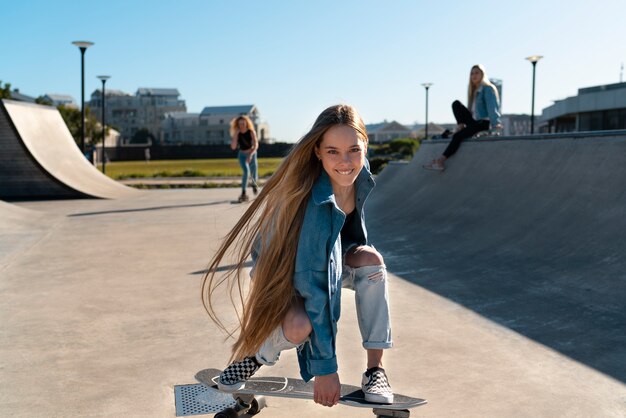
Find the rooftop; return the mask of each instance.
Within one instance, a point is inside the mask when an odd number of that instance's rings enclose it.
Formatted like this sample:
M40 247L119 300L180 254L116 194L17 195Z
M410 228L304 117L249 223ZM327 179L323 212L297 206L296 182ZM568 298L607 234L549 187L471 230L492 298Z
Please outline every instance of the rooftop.
M253 113L256 109L254 105L234 105L232 106L218 106L210 107L212 106L205 107L202 111L200 115L202 116L217 115L221 114L234 115L240 115L244 114L245 115Z
M49 98L54 101L74 101L74 99L71 95L61 94L52 93L48 93L44 96L46 96Z
M136 95L140 96L176 96L176 97L180 96L178 89L174 88L138 88Z

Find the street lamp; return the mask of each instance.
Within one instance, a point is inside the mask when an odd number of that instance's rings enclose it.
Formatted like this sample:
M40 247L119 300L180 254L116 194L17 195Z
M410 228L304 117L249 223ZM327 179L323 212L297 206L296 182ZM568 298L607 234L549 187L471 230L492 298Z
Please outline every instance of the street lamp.
M96 77L102 81L102 122L102 172L104 175L105 171L106 158L105 149L105 145L106 135L105 130L106 126L105 121L105 85L106 81L111 77L106 75L102 75Z
M428 98L429 88L434 84L432 83L422 83L422 85L425 89L426 93L425 100L426 100L425 121L425 139L428 139L428 102L429 102Z
M76 46L80 48L81 54L81 150L85 155L85 117L84 94L84 87L85 83L84 78L84 58L85 52L87 48L93 45L93 42L83 41L75 41L71 43Z
M535 91L535 75L536 65L539 60L543 58L543 56L539 55L534 55L526 58L526 60L530 61L532 63L533 69L532 92L531 118L531 134L534 134L534 113Z

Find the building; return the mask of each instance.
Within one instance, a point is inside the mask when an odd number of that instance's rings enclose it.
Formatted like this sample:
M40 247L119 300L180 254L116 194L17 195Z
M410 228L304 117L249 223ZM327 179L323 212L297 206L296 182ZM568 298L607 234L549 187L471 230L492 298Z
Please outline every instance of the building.
M542 110L541 118L541 130L547 132L563 132L609 130L626 129L626 82L578 89L578 95L557 101L552 105Z
M20 93L19 89L15 89L11 91L11 99L13 100L31 103L35 103L35 98L31 96L30 96Z
M380 123L370 124L366 125L366 128L368 136L368 141L371 143L382 143L391 141L395 139L402 138L415 137L415 136L411 129L403 125L396 121L389 122L386 120Z
M496 88L498 92L498 95L500 103L500 112L502 112L503 100L503 83L501 79L494 78L490 78L489 80Z
M224 132L221 128L220 133L208 132L202 132L200 129L200 113L172 112L174 113L167 113L162 123L162 142L165 144L187 144L210 143L225 143L225 139L229 138L228 131Z
M145 129L157 139L162 137L163 122L166 114L178 112L186 112L186 106L184 100L179 99L180 94L176 88L139 88L134 95L117 90L106 90L105 116L107 125L113 127L120 132L122 141L126 144L130 142L138 131ZM94 116L101 122L102 104L102 92L98 89L92 93L89 105Z
M231 140L229 129L231 120L241 115L246 115L252 120L260 143L270 143L269 125L260 121L258 110L255 105L238 105L236 106L227 106L205 107L201 113L186 113L174 112L166 114L162 124L162 142L168 144L178 143L187 144L229 144Z
M448 138L456 128L456 124L451 124L447 123L441 124L436 124L432 122L429 122L428 127L428 138L433 139ZM415 124L412 129L416 138L425 139L426 133L426 126L423 124Z
M524 114L503 114L501 117L501 122L503 127L502 132L502 136L507 136L526 135L530 134L530 130L531 120L530 115Z
M43 96L43 99L49 102L54 106L57 107L61 105L72 108L79 108L75 102L73 97L69 95L55 94L50 93Z

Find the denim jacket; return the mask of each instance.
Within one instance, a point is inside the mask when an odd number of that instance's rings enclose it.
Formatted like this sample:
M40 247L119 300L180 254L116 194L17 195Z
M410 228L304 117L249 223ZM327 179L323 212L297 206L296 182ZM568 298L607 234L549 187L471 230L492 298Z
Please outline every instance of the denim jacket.
M489 85L482 85L476 92L474 116L476 120L489 119L492 128L501 123L501 116L499 107L500 107L495 88Z
M343 255L348 248L342 249L340 233L346 217L344 213L337 206L328 174L323 171L314 185L308 202L300 235L296 257L294 276L294 288L304 298L305 308L313 328L309 340L297 351L302 379L308 381L314 376L334 373L338 370L335 347L336 343L337 324L340 314L341 281L343 261ZM351 243L347 245L367 244L367 235L364 218L363 205L375 184L366 162L355 182L356 191L356 209L361 221L355 224L358 231L351 231L350 236L361 238L360 242Z

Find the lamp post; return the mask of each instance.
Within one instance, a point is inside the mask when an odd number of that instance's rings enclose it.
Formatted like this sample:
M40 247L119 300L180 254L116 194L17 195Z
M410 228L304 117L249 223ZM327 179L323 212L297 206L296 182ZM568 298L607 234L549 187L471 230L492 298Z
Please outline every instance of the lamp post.
M84 155L85 153L85 117L84 94L84 58L85 52L87 48L93 45L93 42L83 41L75 41L71 43L76 46L80 48L81 54L81 150Z
M428 139L428 110L429 98L428 94L429 92L429 88L434 84L432 83L422 83L422 85L425 89L426 94L425 97L426 104L425 113L425 139Z
M106 158L105 149L105 145L106 135L105 130L106 126L105 121L105 85L106 81L111 77L106 75L102 75L96 77L102 81L102 122L102 172L104 175L105 171Z
M531 134L534 134L534 114L535 92L535 77L536 65L539 60L543 58L543 56L539 55L535 55L525 58L532 63L533 68L532 91L531 117Z

